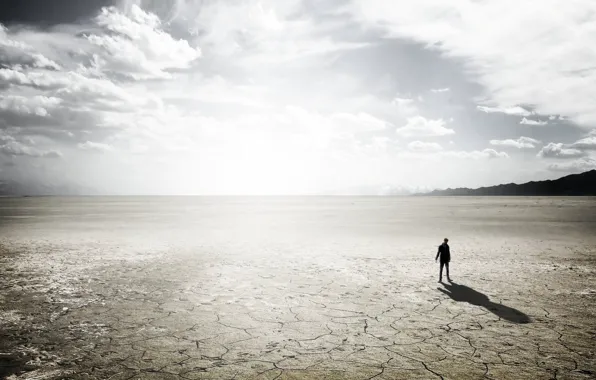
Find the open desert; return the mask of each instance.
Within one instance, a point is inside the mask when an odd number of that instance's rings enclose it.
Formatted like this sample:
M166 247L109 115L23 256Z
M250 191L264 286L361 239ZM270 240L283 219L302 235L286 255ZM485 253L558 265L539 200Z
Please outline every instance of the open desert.
M0 377L10 379L427 379L589 379L596 378L596 202L594 198L466 197L224 197L72 198L0 198ZM452 282L438 283L437 247L446 236L450 239Z

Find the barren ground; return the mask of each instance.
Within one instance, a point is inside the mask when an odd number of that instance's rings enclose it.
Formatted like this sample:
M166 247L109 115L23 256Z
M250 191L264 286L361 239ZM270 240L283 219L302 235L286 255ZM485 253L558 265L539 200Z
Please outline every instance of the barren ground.
M0 378L17 379L574 379L596 378L596 199L588 198L337 198L0 198ZM454 282L438 283L438 267L433 258L443 237L449 237L452 251L451 275Z

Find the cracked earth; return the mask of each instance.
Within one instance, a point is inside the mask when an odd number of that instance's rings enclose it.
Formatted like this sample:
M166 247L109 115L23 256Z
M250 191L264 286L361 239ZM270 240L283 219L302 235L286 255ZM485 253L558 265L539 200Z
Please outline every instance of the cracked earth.
M596 202L589 198L413 198L187 199L84 199L28 198L0 200L0 378L15 379L532 379L591 379L596 377L595 337L596 263ZM451 282L438 283L438 265L434 260L436 247L447 235L452 249Z

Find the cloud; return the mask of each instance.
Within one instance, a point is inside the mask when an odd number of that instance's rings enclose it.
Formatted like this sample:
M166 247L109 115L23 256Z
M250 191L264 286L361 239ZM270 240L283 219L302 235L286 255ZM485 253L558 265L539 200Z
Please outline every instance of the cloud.
M58 158L62 157L62 153L56 150L40 150L31 146L27 146L20 142L13 139L6 139L6 141L0 143L0 154L11 157L24 156L38 158Z
M170 76L168 70L189 68L190 64L201 56L201 50L197 47L191 47L187 40L177 40L161 29L161 20L154 14L145 12L138 5L132 5L125 16L117 7L103 8L99 15L94 20L96 24L108 32L104 34L89 34L86 39L92 44L101 48L104 54L95 61L98 70L125 74L134 79L166 78Z
M528 125L541 126L546 125L549 123L546 121L540 121L528 119L525 116L520 122L520 124Z
M507 159L510 157L507 153L488 148L483 150L474 150L470 151L458 150L443 150L443 148L436 145L427 145L418 141L413 143L411 149L408 145L408 150L399 152L398 156L421 162L427 159L442 163L451 162L447 159L465 160L468 159L474 161L497 159Z
M542 106L529 101L495 99L487 94L475 97L477 86L468 86L476 72L473 67L462 67L434 53L426 52L411 39L378 34L386 25L371 31L360 28L345 14L338 15L334 5L300 0L268 1L182 1L122 0L117 7L105 8L88 19L78 19L77 24L53 25L41 29L29 26L3 28L0 38L0 131L3 160L14 162L14 174L43 179L78 178L91 187L102 186L113 192L192 193L299 193L346 185L388 184L392 179L417 185L462 184L470 180L496 182L519 174L530 160L487 160L508 155L493 149L446 152L450 140L457 130L457 146L482 146L488 139L490 125L475 127L488 118L468 106L469 98L486 108L483 112L507 113L520 118L498 118L502 135L521 136L519 120ZM546 134L557 141L574 141L552 129L537 128L537 139ZM487 171L486 178L478 179L477 168ZM64 153L65 160L45 159ZM532 144L529 140L517 139L517 145ZM438 145L432 137L446 137ZM461 124L452 126L453 117Z
M40 153L41 158L42 157L55 158L59 158L63 157L63 154L59 151L55 150L51 150L49 151L45 151Z
M570 147L574 149L585 150L596 150L596 134L595 136L591 136L581 139L570 145Z
M397 97L392 100L392 104L396 107L400 115L406 116L410 116L416 114L419 110L414 99Z
M16 95L2 95L0 98L0 111L6 111L16 113L16 114L31 115L42 117L48 116L52 110L59 106L62 101L61 99L54 97L41 96L37 95L32 97L28 97Z
M551 171L573 173L578 173L596 169L596 159L588 158L584 158L576 160L570 162L558 163L549 164L547 168Z
M488 113L503 113L508 115L521 116L528 116L533 113L523 108L518 106L502 108L496 107L477 106L477 109L483 112Z
M4 123L15 136L42 136L66 144L84 144L87 140L102 144L121 129L136 128L136 121L126 124L113 121L126 119L123 114L135 115L138 121L150 118L164 106L161 92L153 92L148 88L149 80L170 78L176 70L189 69L195 60L200 57L200 49L191 46L188 41L176 39L162 29L162 24L155 16L142 10L137 6L131 6L129 13L124 13L113 7L103 9L98 16L83 25L76 27L66 25L45 30L36 30L28 27L10 28L2 27L3 36L0 53L5 52L2 47L10 46L10 54L4 54L3 66L0 70L0 87L5 88L4 94L0 95L0 127ZM23 57L32 56L32 51L38 52L56 64L23 64ZM14 148L14 153L28 151Z
M508 154L504 152L500 152L493 149L485 149L481 151L450 151L440 152L439 154L444 157L451 157L461 159L472 159L476 160L481 159L506 158L510 158Z
M266 67L274 67L285 62L287 70L298 61L304 62L322 56L360 48L368 44L361 39L357 41L347 41L336 38L335 32L339 25L335 22L321 22L315 19L319 8L324 8L324 5L310 6L301 1L289 0L275 2L254 0L221 2L213 1L148 1L122 0L123 8L129 11L138 4L157 15L166 26L189 40L198 41L203 50L208 51L211 57L216 57L224 62L234 60L233 66L253 70L262 70ZM314 64L324 64L320 61Z
M25 42L12 39L7 28L4 25L0 24L0 61L4 62L8 61L19 65L56 70L60 70L61 66L57 63L41 54L35 48L35 47Z
M563 159L574 158L585 156L585 152L577 149L566 147L566 145L561 143L550 143L541 149L537 156L544 158L559 158Z
M83 104L88 107L109 111L126 110L144 105L151 97L146 94L135 96L135 94L125 90L110 80L102 78L90 78L78 72L53 72L30 70L24 72L12 69L0 69L0 83L23 87L29 87L37 90L51 92L51 98L45 98L39 95L25 101L22 96L16 96L14 103L22 103L41 102L40 109L49 106L56 108L60 105L66 106L72 109L79 108ZM41 111L37 116L48 116L47 112ZM18 87L13 90L18 92Z
M440 144L431 142L413 141L408 144L408 149L412 151L419 152L435 152L440 151L443 149L441 145Z
M102 152L112 151L112 148L110 145L102 143L98 143L89 141L86 141L86 142L78 144L78 148L84 150Z
M404 126L396 129L396 134L403 137L422 137L445 136L455 134L454 130L445 127L446 122L441 119L427 119L422 116L407 117L407 124Z
M14 65L18 64L27 68L48 69L59 71L72 69L99 77L107 73L131 79L150 79L169 78L172 70L188 69L201 55L201 49L191 46L187 40L174 38L164 30L160 20L154 15L144 11L136 5L132 5L127 14L114 7L103 8L90 24L76 28L68 26L51 29L45 33L38 32L24 28L8 29L4 26L0 31L0 41L0 55L4 51L3 60ZM24 64L25 57L33 63Z
M336 175L343 172L341 181L360 181L371 172L364 163L385 159L391 142L384 134L394 129L388 110L394 108L387 100L384 105L377 95L362 92L365 82L345 71L330 70L337 54L366 45L363 41L351 42L336 38L309 14L296 13L295 7L276 3L268 7L250 0L245 2L179 3L181 9L166 17L157 7L168 8L170 4L144 1L122 7L105 8L94 17L74 25L61 25L40 29L29 26L2 28L0 55L0 130L2 155L16 158L14 172L27 177L64 179L65 175L83 178L87 185L121 191L165 193L183 191L206 193L300 192L337 181ZM28 165L32 158L41 159L60 156L61 151L69 158ZM349 172L360 165L359 174L351 177ZM86 152L103 152L101 160ZM187 32L194 27L204 28L195 34Z
M591 162L591 158L587 157L590 150L591 151L596 150L596 137L588 133L588 136L570 144L556 143L550 143L543 148L538 154L538 157L547 158L555 158L564 159L581 158L580 160L576 160L572 165L586 165L585 162ZM556 165L552 165L553 168L565 168L570 167L565 165L560 166Z
M540 144L541 142L535 139L527 137L522 136L516 140L512 139L498 140L490 140L490 145L501 146L512 147L520 149L532 149L536 147L536 145Z
M443 53L445 57L458 59L469 69L471 79L484 86L488 98L500 107L506 107L513 104L533 104L539 114L562 114L568 116L576 122L588 126L596 123L596 111L592 101L596 96L596 88L585 84L596 81L595 65L596 53L585 48L590 45L596 22L593 18L585 16L596 12L596 3L588 0L577 0L569 11L561 12L569 3L563 0L533 1L521 3L510 0L460 1L423 0L414 2L374 0L352 0L347 8L357 21L370 28L383 30L386 37L411 39Z

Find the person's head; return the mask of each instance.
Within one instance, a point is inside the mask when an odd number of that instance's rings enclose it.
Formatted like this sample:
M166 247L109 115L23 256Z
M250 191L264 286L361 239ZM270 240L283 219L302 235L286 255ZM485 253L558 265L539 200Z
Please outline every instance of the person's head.
M449 240L448 238L444 238L444 243L447 244Z

